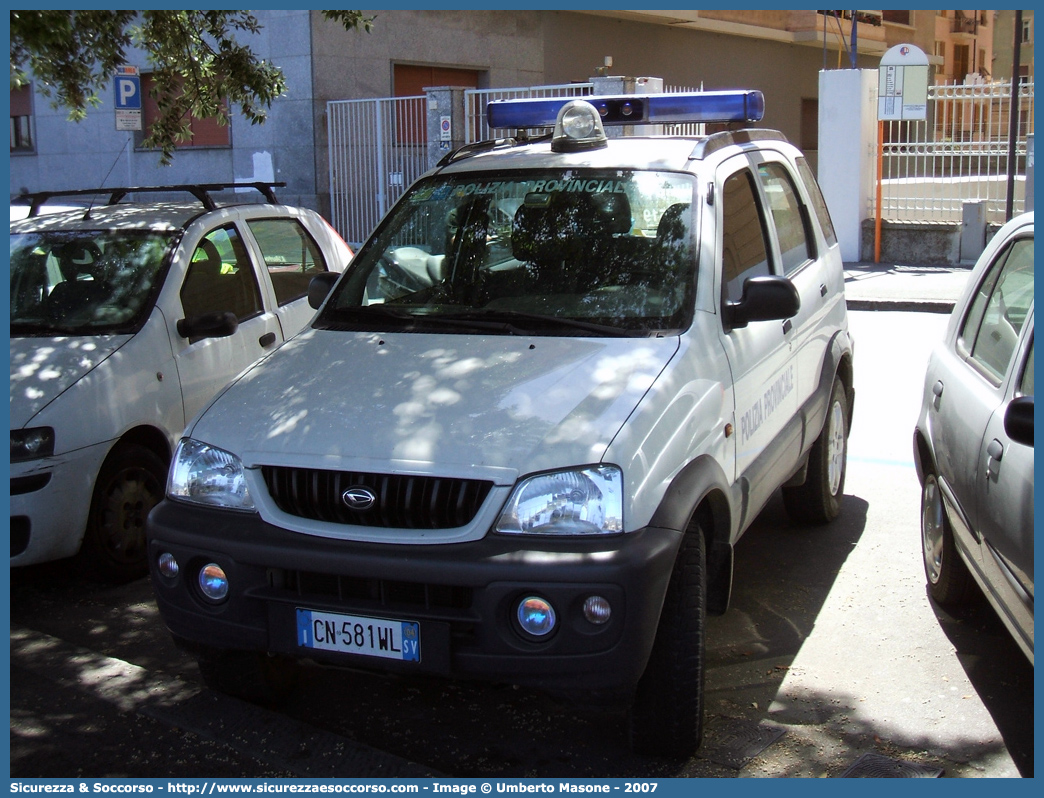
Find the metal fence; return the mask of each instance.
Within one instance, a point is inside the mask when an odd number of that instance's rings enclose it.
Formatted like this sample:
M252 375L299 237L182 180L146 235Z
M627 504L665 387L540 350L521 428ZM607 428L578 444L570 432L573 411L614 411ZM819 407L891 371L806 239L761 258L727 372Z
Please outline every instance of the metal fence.
M491 89L477 89L465 91L466 132L467 144L495 137L488 126L486 115L486 105L493 100L532 98L572 97L589 96L593 90L593 83L574 83L539 86ZM533 136L547 131L543 129L529 131Z
M329 101L327 105L331 207L331 223L346 241L356 247L364 241L386 212L411 183L427 169L427 117L426 96L417 96L359 100Z
M961 222L964 202L984 202L987 222L1002 222L1005 218L1008 188L1009 142L1009 125L1012 118L1012 82L937 85L929 87L927 120L922 122L884 122L881 195L882 219L892 221L927 222ZM1020 213L1025 206L1026 136L1034 132L1034 84L1023 82L1019 87L1015 157L1014 213Z

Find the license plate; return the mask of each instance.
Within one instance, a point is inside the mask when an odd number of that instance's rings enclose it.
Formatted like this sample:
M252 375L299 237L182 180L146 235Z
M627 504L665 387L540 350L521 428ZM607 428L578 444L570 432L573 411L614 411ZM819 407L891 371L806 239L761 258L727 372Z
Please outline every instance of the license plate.
M403 661L420 662L420 631L418 622L391 620L324 612L298 608L296 612L298 645L307 648L356 654Z

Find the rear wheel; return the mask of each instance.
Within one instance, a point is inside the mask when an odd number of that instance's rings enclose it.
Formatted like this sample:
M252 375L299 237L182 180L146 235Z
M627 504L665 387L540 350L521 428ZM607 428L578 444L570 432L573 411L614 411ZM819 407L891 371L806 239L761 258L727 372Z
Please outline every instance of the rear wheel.
M921 503L921 525L923 561L929 595L940 605L948 607L957 607L966 603L974 593L974 584L965 562L961 559L947 517L937 476L932 471L925 474Z
M806 478L804 484L782 488L782 493L785 506L789 516L795 521L808 524L824 524L834 520L840 513L846 473L848 428L849 424L846 390L840 380L835 379L823 429L809 452Z
M661 756L680 757L691 755L700 745L703 730L706 582L705 546L702 531L698 528L685 534L678 554L667 590L654 644L647 667L639 682L629 718L631 743L634 752Z
M97 478L85 535L80 554L81 562L87 571L108 581L122 583L144 576L147 571L145 535L145 522L149 512L163 497L167 466L152 450L133 444L121 446L110 453Z
M278 704L289 696L296 687L299 675L299 664L293 659L258 652L204 648L197 651L197 661L202 679L209 689L256 703L267 705Z

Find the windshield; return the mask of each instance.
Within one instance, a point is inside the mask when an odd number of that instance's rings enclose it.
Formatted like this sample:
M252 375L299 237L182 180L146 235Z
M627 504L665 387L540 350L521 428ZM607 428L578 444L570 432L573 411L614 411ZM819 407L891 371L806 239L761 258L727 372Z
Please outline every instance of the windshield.
M314 326L321 328L553 335L652 335L685 328L691 319L696 264L691 213L695 184L692 176L678 173L616 170L561 170L553 172L519 172L448 177L438 175L416 184L399 203L358 256Z
M85 335L135 330L151 303L151 295L171 240L170 233L130 231L48 231L35 233L12 234L10 249L11 280L10 321L12 335L54 334Z

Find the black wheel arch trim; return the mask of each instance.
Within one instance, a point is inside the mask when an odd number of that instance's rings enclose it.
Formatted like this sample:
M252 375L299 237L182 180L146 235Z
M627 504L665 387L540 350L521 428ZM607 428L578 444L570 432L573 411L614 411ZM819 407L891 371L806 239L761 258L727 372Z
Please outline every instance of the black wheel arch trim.
M723 614L727 609L731 592L733 563L732 531L735 515L730 497L732 492L722 467L710 455L701 455L686 465L673 480L648 525L685 532L693 529L694 522L699 524L705 536L708 579L707 612L711 614Z

